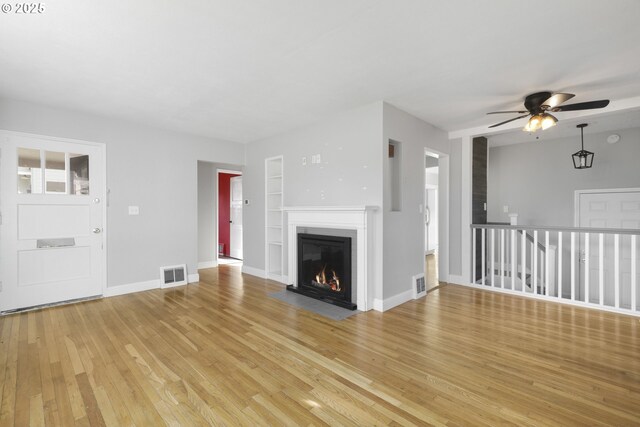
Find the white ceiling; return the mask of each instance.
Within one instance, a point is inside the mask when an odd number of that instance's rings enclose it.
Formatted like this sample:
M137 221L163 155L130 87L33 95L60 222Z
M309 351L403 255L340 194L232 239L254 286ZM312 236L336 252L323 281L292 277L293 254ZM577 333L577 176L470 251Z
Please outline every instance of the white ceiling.
M244 142L274 135L367 103L384 100L447 131L492 124L497 116L485 117L485 111L520 108L525 94L543 90L572 92L577 95L570 103L606 98L613 100L640 96L640 0L595 1L571 0L535 3L519 0L384 0L249 0L187 1L57 0L45 3L47 11L40 15L0 14L0 96L128 119L175 130Z

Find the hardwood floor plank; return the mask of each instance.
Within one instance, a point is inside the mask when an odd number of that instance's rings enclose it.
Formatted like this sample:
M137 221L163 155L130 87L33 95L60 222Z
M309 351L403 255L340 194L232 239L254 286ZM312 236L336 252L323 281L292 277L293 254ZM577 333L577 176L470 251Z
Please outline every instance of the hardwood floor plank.
M29 427L45 427L44 409L44 405L41 394L36 395L31 397L30 400L30 406Z

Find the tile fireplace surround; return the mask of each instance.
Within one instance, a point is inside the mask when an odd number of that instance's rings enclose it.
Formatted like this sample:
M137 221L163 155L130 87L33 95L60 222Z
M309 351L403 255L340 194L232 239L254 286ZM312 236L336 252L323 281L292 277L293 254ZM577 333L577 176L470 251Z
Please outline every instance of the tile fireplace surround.
M305 206L301 207L285 207L284 210L287 214L288 234L288 258L289 280L293 286L297 286L297 227L356 230L356 257L354 261L356 266L356 282L351 284L356 287L356 303L359 311L366 311L372 308L373 292L372 282L374 261L374 252L373 248L374 236L374 228L372 218L373 212L378 208L371 206Z

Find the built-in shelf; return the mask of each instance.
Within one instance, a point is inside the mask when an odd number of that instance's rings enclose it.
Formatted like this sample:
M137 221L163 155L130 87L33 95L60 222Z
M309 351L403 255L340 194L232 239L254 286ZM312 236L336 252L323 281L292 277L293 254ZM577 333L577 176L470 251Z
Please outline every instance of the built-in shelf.
M265 159L265 239L266 243L265 248L265 269L268 278L282 282L284 281L282 273L284 265L283 246L283 192L283 155Z

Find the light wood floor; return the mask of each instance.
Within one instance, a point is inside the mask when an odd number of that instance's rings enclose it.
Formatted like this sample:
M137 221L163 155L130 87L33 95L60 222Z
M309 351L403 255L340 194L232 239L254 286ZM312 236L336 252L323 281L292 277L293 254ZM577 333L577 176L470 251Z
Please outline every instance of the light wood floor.
M336 323L265 296L281 287L266 281L241 275L237 266L201 271L201 284L170 290L157 290L2 317L0 321L0 426L73 425L151 426L172 425L454 425L640 425L640 324L639 319L448 285L386 313L367 312Z
M431 290L440 285L438 278L438 264L437 255L434 253L431 254L425 255L425 270L426 274L425 277L426 283L425 281L427 291Z

